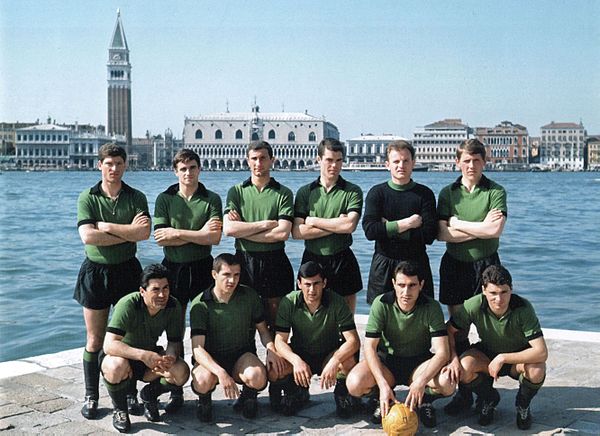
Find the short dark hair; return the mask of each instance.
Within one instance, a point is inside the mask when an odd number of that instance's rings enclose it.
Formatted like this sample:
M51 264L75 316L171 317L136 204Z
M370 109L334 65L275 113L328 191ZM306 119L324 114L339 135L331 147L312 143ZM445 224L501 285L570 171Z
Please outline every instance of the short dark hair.
M256 151L264 149L268 151L269 158L273 159L273 150L271 146L268 142L264 141L254 141L249 144L247 151L247 157L251 151Z
M140 286L144 289L146 289L151 279L159 279L166 278L170 283L170 273L168 269L164 265L157 263L148 265L144 268L141 274L140 281Z
M457 158L460 159L463 152L474 155L479 154L485 162L486 158L486 150L485 145L475 138L465 140L461 143L457 149L456 154Z
M298 279L305 278L313 277L319 275L324 279L326 278L324 272L322 265L314 261L308 261L300 266L297 277Z
M500 265L490 265L483 271L482 276L482 281L484 288L490 283L498 286L507 285L512 289L512 279L511 275L508 270L504 267Z
M329 150L333 152L341 152L343 157L345 154L345 148L343 144L339 140L332 138L325 138L318 144L318 156L321 157L325 154L325 150Z
M398 274L402 274L406 276L417 276L419 282L423 280L423 275L422 270L419 263L410 260L408 261L403 261L398 264L394 270L393 275L394 281Z
M222 253L215 257L213 263L212 270L218 273L224 264L231 266L238 265L241 267L241 262L237 255L229 253Z
M396 140L389 143L386 150L386 159L389 160L389 156L392 151L396 151L407 150L410 152L412 160L416 159L415 158L415 150L413 146L410 142L403 140Z
M173 168L176 169L178 164L182 162L187 162L194 159L200 168L200 158L197 153L190 149L180 149L175 155L173 159Z
M101 146L98 151L98 157L101 162L108 157L122 157L125 162L127 159L127 154L124 148L114 143L106 143Z

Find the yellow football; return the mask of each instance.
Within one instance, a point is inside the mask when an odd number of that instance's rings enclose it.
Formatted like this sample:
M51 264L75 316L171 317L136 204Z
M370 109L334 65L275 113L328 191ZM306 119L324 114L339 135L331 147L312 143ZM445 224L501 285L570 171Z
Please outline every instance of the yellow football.
M383 418L382 423L383 429L386 434L392 436L411 436L415 435L418 429L419 420L417 414L409 409L404 403L396 403L389 411L387 415Z

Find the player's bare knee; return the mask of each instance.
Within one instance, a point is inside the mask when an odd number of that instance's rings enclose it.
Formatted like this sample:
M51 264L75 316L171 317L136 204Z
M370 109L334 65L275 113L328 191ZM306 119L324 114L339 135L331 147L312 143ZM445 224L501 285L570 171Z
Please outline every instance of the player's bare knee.
M178 386L182 386L186 383L189 378L190 372L189 367L182 361L178 361L173 367L170 371L170 377L167 379L169 382Z
M261 366L249 366L243 371L242 378L245 384L252 388L256 389L260 389L264 388L267 382L267 378L266 369Z
M524 364L524 373L525 377L533 383L539 383L544 380L546 373L546 365L543 363L538 363L534 364Z

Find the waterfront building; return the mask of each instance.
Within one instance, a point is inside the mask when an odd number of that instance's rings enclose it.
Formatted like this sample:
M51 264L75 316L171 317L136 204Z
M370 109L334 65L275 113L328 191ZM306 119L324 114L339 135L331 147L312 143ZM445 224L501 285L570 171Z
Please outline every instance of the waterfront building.
M387 147L390 142L398 140L407 140L406 138L390 134L374 135L370 134L362 134L358 137L346 140L346 161L349 167L359 168L363 166L375 167L379 166L383 167L387 157L386 154Z
M0 156L14 156L15 151L16 135L16 130L26 127L29 127L37 123L31 122L27 123L15 122L0 122Z
M69 149L70 139L72 132L70 128L52 124L40 124L32 126L16 129L15 160L16 168L31 169L66 169L69 164Z
M107 76L108 86L107 101L108 99L107 116L108 124L107 129L108 135L125 135L127 147L132 144L132 124L131 101L131 66L129 58L129 50L120 16L119 10L117 10L117 17L115 26L108 51Z
M434 169L445 170L451 170L455 168L456 151L460 143L472 136L473 131L468 125L463 123L461 119L444 119L416 129L413 133L413 143L418 161Z
M19 169L46 170L69 169L93 169L97 167L98 149L105 143L112 142L125 145L125 137L121 135L109 136L105 134L104 126L98 126L71 124L60 125L53 123L49 118L47 124L38 124L28 127L16 129L15 158L15 166Z
M479 127L475 128L475 137L481 141L486 147L488 164L497 169L525 169L528 163L529 151L529 137L527 128L519 124L514 124L509 121L503 121L494 127Z
M600 135L591 135L587 137L587 162L586 169L593 171L600 171Z
M540 164L544 167L554 170L584 170L584 157L585 141L587 133L582 123L562 122L552 122L541 127Z
M276 159L274 169L305 169L313 167L316 163L317 147L320 141L327 137L339 139L339 132L336 126L322 117L317 117L304 112L287 112L261 113L258 106L254 105L251 112L232 113L228 112L210 114L193 117L184 117L183 146L193 150L200 155L202 170L240 170L247 169L246 154L248 145L251 141L262 140L269 142L273 148Z

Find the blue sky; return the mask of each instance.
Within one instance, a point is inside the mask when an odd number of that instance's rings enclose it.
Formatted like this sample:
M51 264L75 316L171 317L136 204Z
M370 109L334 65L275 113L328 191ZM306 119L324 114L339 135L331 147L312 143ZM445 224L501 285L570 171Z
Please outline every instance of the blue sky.
M230 112L248 111L255 97L262 112L303 111L326 118L338 126L343 140L364 133L392 133L410 137L415 128L445 118L461 118L471 126L492 126L506 119L527 126L531 135L539 135L539 127L552 121L582 121L590 134L600 134L600 1L594 1L308 1L102 1L72 0L54 1L0 0L0 121L29 121L50 116L60 122L106 124L106 73L107 51L119 7L131 54L133 84L132 93L134 136L142 136L146 130L160 134L168 127L180 138L185 117L224 111L228 101Z

